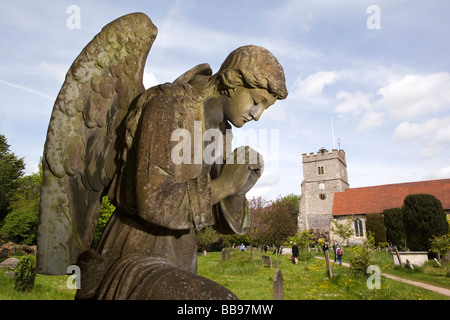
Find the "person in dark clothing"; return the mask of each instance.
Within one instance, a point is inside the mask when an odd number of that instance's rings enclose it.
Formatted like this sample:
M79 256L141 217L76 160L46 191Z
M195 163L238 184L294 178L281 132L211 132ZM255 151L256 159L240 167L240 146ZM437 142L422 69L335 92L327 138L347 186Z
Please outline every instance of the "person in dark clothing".
M297 243L294 243L292 247L292 252L293 262L294 264L298 264L299 249L298 248Z
M337 244L336 240L333 241L333 245L332 248L333 246L334 256L334 262L336 262L337 258L337 254L336 252L338 244Z
M323 251L325 255L325 252L329 250L328 244L325 240L325 242L323 246Z

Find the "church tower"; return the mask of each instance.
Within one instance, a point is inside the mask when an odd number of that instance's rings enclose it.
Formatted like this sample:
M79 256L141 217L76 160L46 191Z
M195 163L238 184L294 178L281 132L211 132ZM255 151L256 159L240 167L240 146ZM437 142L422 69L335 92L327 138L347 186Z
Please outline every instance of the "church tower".
M330 230L331 225L333 201L335 192L341 192L349 188L345 152L341 150L334 149L330 152L322 147L315 155L312 151L309 155L305 154L302 155L303 173L303 179L301 187L298 221L298 227L299 231L313 229Z

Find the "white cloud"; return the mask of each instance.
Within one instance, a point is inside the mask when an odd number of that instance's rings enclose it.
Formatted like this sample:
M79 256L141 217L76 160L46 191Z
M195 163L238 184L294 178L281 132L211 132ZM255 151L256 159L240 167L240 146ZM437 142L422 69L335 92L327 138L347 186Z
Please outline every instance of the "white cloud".
M405 76L398 81L394 81L384 87L381 88L376 92L383 97L377 103L381 106L387 108L396 119L411 119L416 116L448 110L450 110L450 74L446 72L441 72L424 76L415 74Z
M414 123L406 121L402 122L396 128L392 140L394 142L403 142L410 143L412 140L424 146L420 151L421 155L427 158L433 157L439 154L443 150L450 148L450 117L440 119L438 118L434 118L421 123Z
M337 72L327 71L322 71L310 75L303 79L299 78L295 81L294 86L294 95L304 98L313 98L321 95L325 86L335 83L339 79L339 75Z
M363 117L360 122L357 128L359 130L365 130L374 128L382 125L384 121L385 116L384 113L380 112L367 112Z
M371 94L368 94L357 91L352 93L345 91L341 91L336 94L336 100L343 101L337 105L334 110L339 113L347 113L355 115L361 114L365 110L371 109L371 101L370 103Z

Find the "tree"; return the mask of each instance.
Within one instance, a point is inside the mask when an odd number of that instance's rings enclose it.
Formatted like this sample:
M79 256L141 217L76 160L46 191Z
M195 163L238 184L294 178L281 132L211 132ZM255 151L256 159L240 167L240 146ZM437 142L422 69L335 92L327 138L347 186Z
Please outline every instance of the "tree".
M417 251L428 251L431 247L430 239L434 236L441 236L447 234L449 230L449 225L447 221L446 216L441 203L434 195L426 194L412 194L405 197L402 209L404 226L406 232L407 244L410 250Z
M298 200L298 195L297 197L297 201L291 201L294 199L290 196L287 196L276 199L271 205L267 213L267 219L268 227L266 234L267 243L272 243L278 246L282 245L289 236L293 236L297 231Z
M450 234L445 234L447 235L439 236L441 237L434 236L430 239L431 247L431 251L439 254L445 262L447 271L447 277L450 277L450 272L448 262L449 264L450 246Z
M14 194L14 202L11 203L11 207L12 211L5 217L3 225L0 230L3 235L5 241L11 241L20 244L31 245L36 244L36 237L38 220L40 197L40 191L43 173L41 164L38 172L31 175L18 178L18 188Z
M397 246L399 248L406 248L406 236L404 228L402 213L402 208L393 208L391 209L387 209L383 211L384 225L385 223L387 241L391 243L393 246Z
M23 176L25 167L24 160L23 158L18 159L16 155L9 150L10 146L7 142L5 135L0 135L0 225L3 220L12 210L11 205L14 200L15 193L19 186L19 178Z
M206 250L210 250L210 247L220 239L221 235L221 234L216 231L210 226L207 227L197 232L197 236L198 246L201 251Z
M254 198L249 201L250 227L247 233L249 237L250 243L253 245L264 244L268 243L267 240L267 231L269 227L270 216L271 212L271 201L266 201L260 197L257 198Z
M339 222L333 219L332 221L334 225L334 226L331 227L331 231L332 231L337 234L342 238L342 242L348 242L348 240L354 233L353 226L354 220L355 220L353 216L350 216L347 220L346 224L339 224Z
M366 215L366 228L367 232L371 232L374 238L374 243L376 247L381 242L386 242L386 229L382 219L382 215L379 213L371 213Z

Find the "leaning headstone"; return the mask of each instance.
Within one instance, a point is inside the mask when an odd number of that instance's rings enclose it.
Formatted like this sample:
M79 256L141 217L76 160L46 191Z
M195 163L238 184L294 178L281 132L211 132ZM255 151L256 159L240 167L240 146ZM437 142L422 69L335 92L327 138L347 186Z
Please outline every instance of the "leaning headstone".
M441 265L439 261L435 258L434 257L434 261L437 267L440 267Z
M407 259L406 260L407 266L412 270L414 270L414 268L410 261Z
M228 249L226 250L227 256L227 260L230 260L231 258L230 253L230 249Z
M273 282L273 294L274 300L284 300L284 294L283 281L283 277L280 269L277 269L275 273L274 279Z

